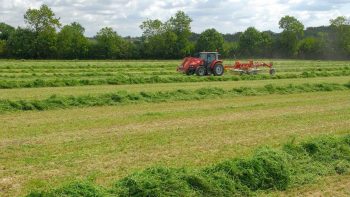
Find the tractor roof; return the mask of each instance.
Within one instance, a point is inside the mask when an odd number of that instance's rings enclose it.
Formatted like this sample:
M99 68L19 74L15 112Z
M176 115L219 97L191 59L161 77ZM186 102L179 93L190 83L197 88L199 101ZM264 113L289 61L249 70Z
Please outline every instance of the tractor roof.
M202 53L219 53L217 52L213 51L215 52L199 52Z

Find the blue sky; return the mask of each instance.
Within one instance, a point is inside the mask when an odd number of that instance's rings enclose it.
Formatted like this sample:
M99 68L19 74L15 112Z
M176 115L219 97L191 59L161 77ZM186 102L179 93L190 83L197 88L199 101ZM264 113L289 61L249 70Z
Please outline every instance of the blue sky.
M342 15L350 18L350 0L269 0L194 0L167 0L163 1L157 0L0 0L0 22L4 22L14 26L25 26L23 19L23 15L28 8L39 8L41 4L48 4L60 19L63 24L68 24L74 21L81 23L85 27L87 36L94 36L99 29L108 26L114 28L121 36L140 36L142 33L139 26L143 20L150 19L157 19L166 20L179 10L183 10L193 19L192 26L192 31L199 33L208 28L214 28L223 33L231 33L242 31L251 26L255 27L261 31L268 30L279 32L278 23L279 19L285 15L292 15L299 19L306 27L313 26L329 25L329 19Z

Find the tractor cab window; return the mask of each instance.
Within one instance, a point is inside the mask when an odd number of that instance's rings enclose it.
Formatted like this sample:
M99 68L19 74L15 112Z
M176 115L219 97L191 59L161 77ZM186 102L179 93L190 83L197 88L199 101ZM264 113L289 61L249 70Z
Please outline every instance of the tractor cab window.
M206 62L207 58L207 54L205 53L200 53L199 56L199 58L205 60Z
M216 59L216 54L212 53L211 53L209 54L208 55L208 60L206 60L210 63L214 60Z

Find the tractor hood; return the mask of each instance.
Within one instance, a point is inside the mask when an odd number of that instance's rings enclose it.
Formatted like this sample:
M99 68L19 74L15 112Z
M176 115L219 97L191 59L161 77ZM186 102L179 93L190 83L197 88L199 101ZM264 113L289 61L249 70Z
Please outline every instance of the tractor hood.
M177 70L180 72L184 72L188 70L191 67L196 67L200 65L204 65L203 64L204 61L200 58L190 57L186 57L178 68Z

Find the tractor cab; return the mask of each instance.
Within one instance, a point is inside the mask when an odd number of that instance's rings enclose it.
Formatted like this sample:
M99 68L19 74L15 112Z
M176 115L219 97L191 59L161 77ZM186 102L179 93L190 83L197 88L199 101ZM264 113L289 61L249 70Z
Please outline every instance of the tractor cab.
M212 69L211 67L213 63L219 60L219 53L217 52L200 52L199 54L199 58L203 60L204 61L204 65L203 66L205 67L207 74L207 75L211 75L212 73Z

